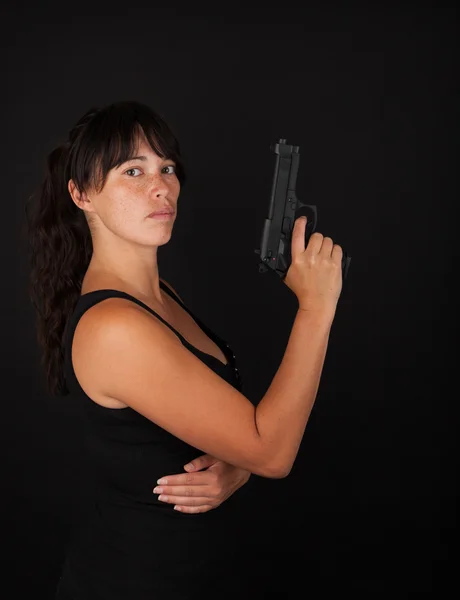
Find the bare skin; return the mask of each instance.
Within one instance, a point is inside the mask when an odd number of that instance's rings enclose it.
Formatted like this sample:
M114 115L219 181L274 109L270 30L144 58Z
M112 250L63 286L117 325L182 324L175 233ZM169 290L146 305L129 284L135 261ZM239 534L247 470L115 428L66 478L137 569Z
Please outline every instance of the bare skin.
M82 294L101 289L117 289L131 294L144 302L164 319L175 329L193 346L204 352L213 356L226 365L227 360L221 349L211 340L182 306L165 292L160 290L163 300L162 304L155 302L146 302L128 290L123 281L118 280L105 276L91 274L87 274L84 279L82 290ZM162 280L173 292L177 294L173 288L166 282ZM144 310L141 306L139 310Z
M161 307L171 317L170 308L165 301L165 295L161 293L157 260L157 248L169 242L176 217L180 184L176 175L174 162L169 159L162 159L153 151L144 136L140 134L135 155L146 157L131 160L110 171L102 192L93 189L80 193L71 179L68 183L68 189L74 203L84 211L91 228L93 245L93 254L85 278L89 282L109 280L117 283L117 288L133 295L152 307ZM148 218L149 213L162 209L172 209L175 213L169 221Z

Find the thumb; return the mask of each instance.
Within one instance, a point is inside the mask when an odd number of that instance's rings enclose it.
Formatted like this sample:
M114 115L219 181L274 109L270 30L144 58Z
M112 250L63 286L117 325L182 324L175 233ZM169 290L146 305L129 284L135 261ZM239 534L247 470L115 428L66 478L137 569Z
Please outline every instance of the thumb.
M208 454L202 456L195 459L187 464L183 466L186 471L197 471L210 466L216 462L215 458Z

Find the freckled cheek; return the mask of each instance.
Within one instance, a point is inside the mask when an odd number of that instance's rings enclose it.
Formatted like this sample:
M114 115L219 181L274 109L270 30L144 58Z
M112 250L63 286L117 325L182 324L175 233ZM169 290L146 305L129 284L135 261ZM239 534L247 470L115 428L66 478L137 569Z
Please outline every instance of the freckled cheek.
M115 230L123 230L131 223L138 222L139 216L145 212L145 210L143 211L138 200L136 202L136 197L128 192L122 197L118 198L116 202L113 202L110 213L110 219L112 226Z

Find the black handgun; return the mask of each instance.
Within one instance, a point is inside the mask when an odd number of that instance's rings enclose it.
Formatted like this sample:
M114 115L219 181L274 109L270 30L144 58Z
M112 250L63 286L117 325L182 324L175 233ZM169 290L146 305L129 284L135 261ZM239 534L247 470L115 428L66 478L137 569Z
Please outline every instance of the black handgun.
M311 235L315 232L317 223L317 209L315 205L304 204L299 201L295 194L299 162L299 146L288 145L285 138L270 146L270 150L276 153L275 167L268 212L263 228L260 249L256 249L255 253L260 255L259 271L263 273L271 269L284 279L292 260L291 251L291 239L295 221L298 217L307 215L307 223L305 237L305 246L306 248ZM343 253L342 262L342 281L346 279L351 260L350 256L342 249Z

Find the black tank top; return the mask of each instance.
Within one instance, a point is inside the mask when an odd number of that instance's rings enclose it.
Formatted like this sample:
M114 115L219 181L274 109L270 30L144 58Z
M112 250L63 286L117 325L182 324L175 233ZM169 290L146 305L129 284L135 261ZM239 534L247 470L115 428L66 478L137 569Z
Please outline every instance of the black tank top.
M131 408L111 409L95 403L82 389L75 375L71 359L71 346L77 323L86 310L107 298L122 297L137 303L159 319L177 335L185 347L231 385L242 392L242 386L234 354L229 345L200 321L161 281L161 288L178 302L213 341L220 347L227 359L227 364L193 346L158 314L140 300L122 291L109 289L97 290L81 296L67 324L64 340L65 376L72 397L83 407L86 446L97 483L96 495L84 523L76 527L68 546L60 583L60 592L76 600L150 600L161 597L165 599L223 598L228 591L232 559L242 542L239 531L244 485L218 507L205 513L188 514L175 511L172 504L160 502L152 491L161 476L185 473L183 465L205 453L173 435Z

